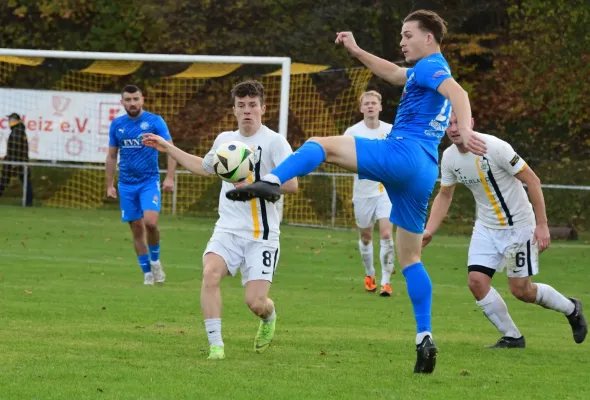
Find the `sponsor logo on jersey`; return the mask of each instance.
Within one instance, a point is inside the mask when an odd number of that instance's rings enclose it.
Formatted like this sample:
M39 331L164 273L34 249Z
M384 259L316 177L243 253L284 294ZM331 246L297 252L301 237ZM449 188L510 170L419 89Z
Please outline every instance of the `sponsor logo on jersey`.
M438 71L437 71L433 74L432 79L435 79L442 76L449 75L449 72L445 70L440 70Z

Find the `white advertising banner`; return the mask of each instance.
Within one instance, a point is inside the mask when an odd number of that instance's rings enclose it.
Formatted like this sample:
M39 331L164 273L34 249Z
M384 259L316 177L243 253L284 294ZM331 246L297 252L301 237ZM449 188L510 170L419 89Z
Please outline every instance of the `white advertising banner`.
M29 156L31 160L39 160L89 162L105 162L109 139L109 127L112 120L126 112L120 103L120 94L89 93L14 89L0 89L0 157L6 156L6 146L10 130L7 114L15 113L19 114L25 126L29 144Z

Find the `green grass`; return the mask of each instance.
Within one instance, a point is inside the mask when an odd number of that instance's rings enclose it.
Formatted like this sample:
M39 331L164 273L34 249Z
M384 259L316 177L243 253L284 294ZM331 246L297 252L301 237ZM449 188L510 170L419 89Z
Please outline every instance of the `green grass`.
M415 357L413 315L401 273L393 275L393 298L365 293L355 232L283 227L281 257L271 294L277 305L277 328L274 345L261 356L251 350L258 322L245 306L239 278L223 280L223 332L227 358L219 363L206 361L208 346L199 306L201 256L212 230L212 220L162 216L162 259L168 278L165 286L145 287L134 255L128 227L120 222L118 211L80 211L0 206L0 399L377 399L457 399L461 396L482 399L589 399L590 393L586 380L590 375L590 342L576 346L565 318L557 313L510 298L504 274L496 276L494 285L505 298L513 318L527 339L527 350L490 350L481 348L498 340L498 333L477 308L466 286L467 236L437 237L423 257L434 284L433 324L436 343L440 349L437 369L431 377L412 374ZM590 246L556 242L541 258L541 273L537 280L552 285L567 295L580 297L590 308L590 289L587 269Z

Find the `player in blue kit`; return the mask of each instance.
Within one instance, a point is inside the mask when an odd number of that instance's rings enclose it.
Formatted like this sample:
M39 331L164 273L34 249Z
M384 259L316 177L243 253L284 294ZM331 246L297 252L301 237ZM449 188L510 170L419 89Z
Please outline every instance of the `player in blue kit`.
M117 191L114 186L114 177L118 155L120 155L120 165L118 184L122 221L130 224L139 264L144 274L144 284L151 285L165 282L165 275L160 260L160 234L158 226L158 220L161 204L160 179L158 161L158 150L142 145L142 135L146 133L157 134L172 143L168 128L161 116L143 110L144 99L141 91L137 86L129 85L123 88L121 102L127 114L113 120L110 126L109 150L106 160L106 175L107 197L117 198ZM177 162L168 156L167 175L161 186L163 190L172 191L174 183L174 173Z
M238 201L246 201L253 197L276 201L280 196L280 184L295 177L309 174L323 162L334 164L359 174L359 178L379 181L383 184L393 205L390 221L397 226L396 245L399 261L413 307L417 328L416 344L417 358L414 373L430 373L434 371L438 349L433 342L431 323L432 283L421 261L421 245L427 212L427 207L438 173L438 146L447 126L452 106L457 116L459 130L467 149L479 155L486 154L485 142L471 130L471 111L468 95L452 77L448 64L440 52L440 45L446 30L446 22L435 13L427 10L418 10L408 15L403 22L400 44L406 60L413 68L402 68L363 50L357 45L351 32L338 32L336 40L378 76L393 84L405 86L392 130L385 140L377 140L348 136L320 137L312 138L267 175L258 182L226 192L227 198Z

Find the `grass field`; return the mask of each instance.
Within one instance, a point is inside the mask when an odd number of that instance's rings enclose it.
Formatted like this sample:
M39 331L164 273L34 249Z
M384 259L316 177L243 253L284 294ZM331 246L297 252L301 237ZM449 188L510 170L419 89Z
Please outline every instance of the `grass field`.
M259 356L251 350L258 322L245 305L239 279L225 279L222 285L224 303L223 324L226 359L220 362L207 362L208 344L200 311L199 296L202 252L212 231L213 221L162 216L162 261L168 277L164 286L145 287L133 251L128 227L119 222L119 212L34 209L0 206L0 399L457 399L464 395L471 399L589 399L590 341L576 346L565 318L557 313L510 298L504 274L496 276L495 286L505 298L513 318L527 339L527 350L489 350L482 347L496 341L499 335L476 306L466 286L467 237L437 237L423 256L434 285L433 336L440 350L436 372L428 377L412 374L415 356L413 315L401 273L393 276L394 297L385 298L365 292L355 232L284 227L281 255L271 294L277 305L278 318L275 341L269 351ZM550 284L567 295L579 297L590 311L590 287L588 283L590 246L556 242L542 257L539 281Z

